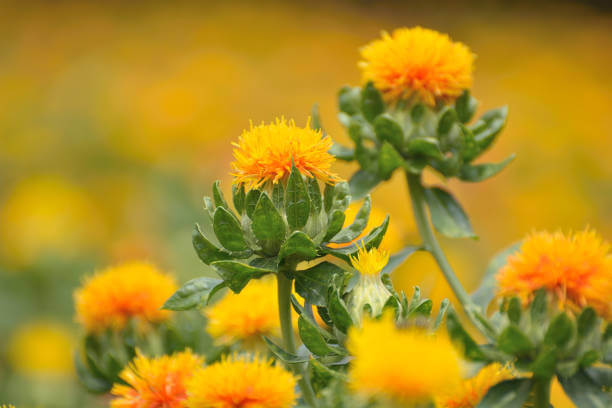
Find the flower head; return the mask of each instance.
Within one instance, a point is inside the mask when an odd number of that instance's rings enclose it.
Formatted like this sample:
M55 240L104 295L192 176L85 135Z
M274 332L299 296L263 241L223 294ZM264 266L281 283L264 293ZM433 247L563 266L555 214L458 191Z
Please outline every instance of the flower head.
M560 232L552 234L547 232L536 232L527 237L521 246L520 251L508 257L508 263L499 272L497 278L500 296L518 296L526 303L530 302L536 290L543 288L555 295L563 308L578 309L591 305L603 318L612 319L612 255L610 251L610 245L592 230L587 229L583 231L566 235Z
M70 330L62 325L54 322L41 321L27 324L19 327L11 337L9 341L8 354L9 359L16 371L29 376L67 376L73 374L73 361L72 356L73 342Z
M209 320L207 327L208 332L214 337L224 342L244 341L248 344L259 341L262 335L269 336L276 336L280 330L276 289L276 281L272 279L252 280L239 294L229 292L218 302L206 309L205 313Z
M257 126L250 125L250 129L244 131L234 149L233 175L236 183L244 183L247 189L256 188L269 181L276 183L288 176L293 162L302 175L311 178L315 178L325 183L334 183L340 179L329 171L335 158L328 152L332 145L332 139L328 136L323 136L321 131L312 129L308 125L304 128L296 126L293 120L288 121L282 118L267 125L263 123Z
M108 328L117 329L122 329L130 318L139 318L145 321L156 322L164 320L169 316L169 312L160 309L164 303L177 289L177 285L172 277L161 272L151 264L140 262L132 262L108 268L85 280L83 286L75 292L76 319L87 331L94 332Z
M389 258L389 253L382 249L373 247L369 251L364 246L359 247L357 257L351 256L349 257L354 268L358 270L362 275L377 276L388 262Z
M230 357L224 357L221 361L198 370L188 384L189 397L187 407L193 408L288 408L293 406L296 400L295 388L297 380L294 376L279 365L272 366L270 361L265 360L257 356L251 357L234 355Z
M458 390L452 394L441 397L437 399L437 406L441 408L475 408L490 388L496 384L514 377L511 370L507 367L503 366L498 363L493 363L483 368L473 377L462 381Z
M382 38L368 44L361 49L362 60L359 64L364 81L373 81L376 88L380 90L388 101L397 101L415 96L423 102L432 106L439 100L451 102L472 85L472 75L474 56L465 44L451 41L448 35L420 27L395 29L391 35L383 31Z
M186 384L196 369L202 366L203 362L202 358L194 354L189 350L169 356L165 355L157 358L147 358L138 352L134 360L120 373L120 377L126 384L115 384L110 393L115 396L111 403L111 408L185 408L187 399Z
M350 329L348 337L348 351L355 357L349 369L350 386L358 393L368 397L373 396L388 398L403 404L427 402L437 395L452 392L460 382L459 355L447 337L438 332L435 336L415 328L405 329L397 329L389 313L379 320L365 320L361 329L354 327Z

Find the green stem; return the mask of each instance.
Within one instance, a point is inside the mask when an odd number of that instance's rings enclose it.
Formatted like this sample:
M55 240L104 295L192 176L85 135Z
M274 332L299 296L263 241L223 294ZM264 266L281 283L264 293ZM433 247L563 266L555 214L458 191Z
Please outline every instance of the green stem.
M286 277L283 271L279 271L277 275L278 304L279 310L279 315L282 335L285 349L292 354L296 354L297 350L293 330L291 312L291 298L293 280ZM288 364L288 366L298 378L298 384L301 390L303 398L308 405L312 407L317 407L316 398L308 377L305 364L299 363L297 364Z
M541 379L536 381L533 387L533 403L534 408L550 408L551 379Z
M425 198L420 176L413 174L407 172L407 179L414 216L416 224L426 250L430 252L436 261L455 295L458 299L465 309L468 305L472 305L472 301L452 269L441 248L436 238L427 218L427 212L425 206Z

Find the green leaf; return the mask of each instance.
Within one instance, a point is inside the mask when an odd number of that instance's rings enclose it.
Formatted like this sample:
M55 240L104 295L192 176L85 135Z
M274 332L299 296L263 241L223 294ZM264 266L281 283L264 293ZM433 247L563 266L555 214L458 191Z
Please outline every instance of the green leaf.
M369 122L373 122L377 116L383 113L385 108L384 103L382 97L380 93L374 86L372 82L368 82L362 90L361 95L361 111L363 115Z
M340 210L344 212L350 204L351 200L350 189L348 183L344 182L339 182L333 187L334 191L331 204L331 209L325 211L329 212L335 210Z
M387 230L389 222L389 216L387 215L383 223L369 232L365 237L350 245L344 247L338 248L323 247L327 252L347 261L348 261L350 256L355 254L361 247L365 247L366 250L379 246Z
M492 144L496 137L502 130L506 123L507 114L508 110L507 105L503 107L491 110L482 115L478 122L474 126L474 138L481 152L485 150Z
M584 371L588 376L594 382L602 387L606 387L608 388L612 387L612 367L598 366L596 367L590 367L584 370Z
M546 332L544 339L544 344L555 346L561 348L568 344L573 336L575 327L571 319L563 312L557 315L551 322Z
M199 277L191 280L187 282L179 289L166 301L162 307L162 309L177 311L191 310L202 306L208 303L210 295L220 284L222 288L225 284L222 280L208 277Z
M310 124L310 125L313 130L323 130L321 121L320 116L318 103L314 103L311 110L311 116L312 120Z
M249 249L243 235L241 227L235 216L224 207L219 206L215 209L213 220L213 228L217 238L223 247L231 251L245 251Z
M232 259L232 255L228 252L217 247L204 237L197 223L192 234L192 240L193 246L198 256L204 263L208 265L214 261Z
M309 362L309 372L312 385L315 392L317 393L324 389L335 379L343 381L347 381L346 375L333 370L327 367L317 360L312 358Z
M263 252L267 255L273 256L277 254L286 235L286 226L282 217L267 194L268 193L262 193L252 216L252 223L251 227L254 234L258 241L258 243L262 248Z
M402 166L404 162L403 158L391 144L385 141L382 145L379 152L378 161L378 173L381 178L387 180L391 177L393 173L397 168Z
M306 185L304 181L303 177L293 162L286 190L285 203L285 209L289 226L292 231L304 227L309 217L311 204Z
M406 149L407 154L411 156L424 156L430 158L441 159L443 158L442 154L440 150L439 143L437 139L429 137L418 137L409 139Z
M513 154L499 163L490 163L474 165L469 164L465 164L461 167L458 178L464 181L471 182L480 182L494 176L506 167L509 163L513 161L516 156L517 155Z
M512 297L509 302L507 313L510 322L517 324L520 322L521 315L522 309L522 304L521 300L517 297Z
M314 354L320 356L324 356L332 354L340 355L344 354L337 348L334 348L328 345L319 331L318 326L314 326L312 321L307 320L302 314L298 320L298 329L300 337L305 346Z
M296 264L302 261L311 260L317 257L318 253L317 247L307 234L301 231L294 231L283 244L278 254L279 263L287 262L288 261Z
M271 198L274 205L277 209L283 208L284 206L284 190L283 186L281 182L278 182L273 185L272 193L272 197Z
M319 214L321 210L323 205L322 198L319 186L317 179L313 177L308 179L308 191L310 199L311 205L311 213L315 214Z
M382 142L387 142L401 151L404 143L404 135L403 130L399 123L396 122L389 114L385 113L377 117L373 123L376 136Z
M213 183L213 196L214 202L216 207L223 207L228 210L230 210L230 208L226 200L225 199L223 194L220 189L220 181L218 180Z
M465 237L476 238L471 226L469 219L459 204L451 194L446 191L436 187L425 189L425 195L430 211L432 222L437 231L448 237L455 238L463 238Z
M347 333L348 329L353 325L353 321L349 313L345 304L339 295L338 290L332 288L329 298L328 311L334 325L336 327L343 333Z
M529 396L531 385L531 380L526 378L507 380L499 383L490 388L486 395L485 395L476 408L522 408Z
M363 232L367 225L371 208L371 199L369 195L364 199L362 206L356 215L354 220L352 224L342 230L332 238L331 242L336 243L345 243L350 242L356 239Z
M505 328L499 336L497 343L498 348L502 351L511 355L524 355L532 350L534 346L527 336L521 331L519 327L513 324L511 324Z
M424 118L426 113L427 108L423 104L419 103L415 105L414 106L410 112L412 122L416 124L420 123Z
M473 339L462 326L456 313L453 309L449 307L446 319L446 326L450 337L455 341L462 346L464 355L470 360L479 361L486 361L487 359L482 351Z
M554 374L557 361L558 357L558 349L555 347L544 347L539 353L537 357L534 362L530 365L529 369L533 374L534 378L547 379L551 378Z
M245 209L248 217L251 218L258 202L262 191L254 189L249 191L246 196L245 205Z
M79 381L86 389L88 391L92 393L100 394L108 392L112 387L112 383L105 379L101 377L96 376L89 371L86 366L83 362L80 355L79 351L74 351L74 361L76 374Z
M439 311L436 318L433 326L433 330L435 330L439 327L443 320L447 310L450 304L450 301L446 298L442 300Z
M473 292L471 296L474 303L482 308L482 310L485 310L495 295L497 282L496 279L497 272L507 263L507 257L519 250L521 243L517 242L497 253L489 263L486 269L480 286L477 290Z
M547 316L547 307L548 299L547 293L545 289L540 289L535 292L535 296L531 303L530 308L530 312L532 323L536 325L542 324L545 320Z
M238 293L244 288L251 279L257 279L267 274L274 273L274 270L258 268L235 261L227 260L229 261L218 261L211 264L216 270L221 278L227 283L227 285L233 292Z
M430 299L424 299L410 312L410 316L419 315L427 317L429 317L433 308L433 301Z
M441 115L438 122L437 133L440 136L445 135L450 132L453 125L458 119L456 110L448 107Z
M240 185L233 185L232 188L233 203L236 210L238 214L242 214L244 212L246 203L246 195L244 187L244 184L241 183Z
M338 96L338 106L340 111L352 115L358 114L360 110L361 100L361 89L358 87L353 87L345 86L340 89Z
M585 372L580 371L570 378L562 377L558 378L565 392L578 408L608 408L612 406L612 396L608 393L602 390L602 387L594 382L592 378L588 376Z
M329 155L330 154L336 157L336 159L344 161L351 161L355 159L355 154L354 149L344 146L334 142L332 146L329 151Z
M327 241L329 240L341 231L343 225L345 220L345 213L340 210L336 210L332 212L332 213L328 221L327 231L324 237L323 241Z
M478 156L482 151L481 147L479 146L471 129L464 125L460 125L459 128L461 132L460 133L461 138L460 155L464 162L470 162Z
M592 307L585 307L580 314L577 321L577 325L578 335L584 338L588 336L592 331L598 327L599 320L595 311Z
M363 198L375 187L383 180L376 174L365 170L360 170L353 174L353 175L349 181L350 191L353 200L358 200Z
M302 363L306 362L310 360L310 356L308 355L302 356L287 352L267 337L263 336L263 338L267 345L269 349L277 358L286 363L291 364Z
M478 104L477 100L471 96L469 90L465 90L460 97L456 100L455 105L455 109L457 113L457 118L463 123L469 122L475 113L477 108Z
M298 270L294 272L295 280L295 291L310 304L318 306L327 306L326 300L328 289L335 277L344 273L343 269L331 263L325 261L305 270Z
M422 250L422 246L407 246L399 251L391 255L387 264L382 270L382 274L390 274L406 260L412 254L417 251Z

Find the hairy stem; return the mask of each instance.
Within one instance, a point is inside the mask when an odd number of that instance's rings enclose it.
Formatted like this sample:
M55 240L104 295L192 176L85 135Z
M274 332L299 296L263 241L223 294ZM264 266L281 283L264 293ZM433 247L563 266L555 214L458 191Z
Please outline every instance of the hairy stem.
M550 408L551 379L543 379L536 381L533 387L533 404L534 408Z
M279 271L277 275L278 304L281 329L285 349L292 354L296 354L297 350L293 330L291 314L291 302L290 298L292 291L293 280L286 277L283 271ZM308 377L305 364L301 363L287 365L292 370L295 375L299 377L298 384L301 390L303 398L308 405L312 407L317 407L316 398Z

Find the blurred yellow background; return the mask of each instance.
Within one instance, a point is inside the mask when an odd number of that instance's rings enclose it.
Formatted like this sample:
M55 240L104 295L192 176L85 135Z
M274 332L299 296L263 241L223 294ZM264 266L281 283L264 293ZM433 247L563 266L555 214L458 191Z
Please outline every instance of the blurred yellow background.
M84 274L126 259L147 259L176 274L182 282L205 271L190 245L191 225L201 219L201 196L210 194L210 182L220 178L226 191L230 188L231 143L248 124L284 115L304 125L313 103L319 102L324 127L337 141L349 142L336 117L336 91L344 84L359 84L358 48L385 30L418 24L444 32L469 45L477 55L474 92L482 110L509 104L509 124L485 160L498 161L515 151L519 157L499 176L479 184L449 183L470 216L480 240L442 241L468 290L476 287L490 256L534 229L574 229L590 225L612 240L612 129L610 111L612 104L612 14L591 4L550 2L530 8L529 3L450 2L428 6L401 2L206 2L198 4L181 2L95 5L82 2L0 2L0 402L13 402L19 407L68 407L105 405L103 400L92 400L76 387L70 356L77 333L73 323L72 292ZM393 229L387 243L392 249L417 241L401 174L379 188L372 197L381 214L390 213ZM396 285L409 291L416 283L437 302L451 293L428 255L416 254L394 276ZM336 170L347 178L355 170L354 165L338 164ZM573 406L556 392L556 408Z

